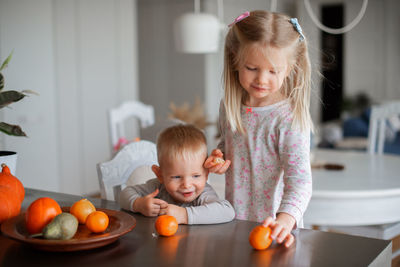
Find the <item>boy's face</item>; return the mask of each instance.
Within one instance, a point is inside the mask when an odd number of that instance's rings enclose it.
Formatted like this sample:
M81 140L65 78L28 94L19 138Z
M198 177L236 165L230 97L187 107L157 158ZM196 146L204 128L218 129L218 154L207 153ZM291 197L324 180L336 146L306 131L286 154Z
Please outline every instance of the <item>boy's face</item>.
M175 200L182 203L188 203L194 200L203 192L208 176L208 171L203 166L206 156L200 155L202 156L193 156L184 158L183 156L178 156L173 160L166 160L161 168L157 166L153 166L153 170L156 174L161 183L163 183L167 191L173 198Z

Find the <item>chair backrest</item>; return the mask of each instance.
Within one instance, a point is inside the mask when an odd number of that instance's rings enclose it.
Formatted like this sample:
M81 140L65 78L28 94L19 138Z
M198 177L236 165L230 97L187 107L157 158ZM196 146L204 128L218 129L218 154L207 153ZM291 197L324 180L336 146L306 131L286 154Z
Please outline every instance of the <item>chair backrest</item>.
M142 140L140 141L130 143L122 148L110 161L99 163L97 165L97 169L101 195L101 199L114 200L118 201L121 190L135 170L143 166L148 166L148 170L152 164L158 164L156 145L149 141ZM146 178L154 178L155 174L151 177Z
M387 121L392 118L396 116L400 116L400 101L393 101L380 105L372 106L371 111L369 127L368 140L368 152L372 154L376 153L378 154L382 154L384 149L385 135L385 130L387 126Z
M154 110L153 106L144 104L144 103L137 101L128 101L123 103L119 106L115 108L110 109L108 113L109 117L109 127L111 142L112 150L120 138L126 138L126 135L124 122L128 119L132 117L139 119L141 128L145 128L154 124Z

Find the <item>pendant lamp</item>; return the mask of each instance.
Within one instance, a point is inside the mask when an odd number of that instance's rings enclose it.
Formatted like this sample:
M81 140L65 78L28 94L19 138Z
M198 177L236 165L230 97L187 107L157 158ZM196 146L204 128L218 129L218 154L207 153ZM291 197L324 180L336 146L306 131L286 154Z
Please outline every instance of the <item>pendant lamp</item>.
M194 13L186 13L178 17L174 22L174 33L175 47L178 52L185 53L214 53L218 51L221 31L224 26L217 17L212 14L200 12L199 0L194 1L195 8ZM221 11L220 3L223 1L218 1L218 10Z

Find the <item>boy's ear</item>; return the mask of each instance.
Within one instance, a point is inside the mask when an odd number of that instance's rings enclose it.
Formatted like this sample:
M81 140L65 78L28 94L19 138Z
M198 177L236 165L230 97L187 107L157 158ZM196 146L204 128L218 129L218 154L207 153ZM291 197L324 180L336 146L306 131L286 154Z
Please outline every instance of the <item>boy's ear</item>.
M155 165L151 165L153 166L151 167L153 172L154 172L161 184L162 182L163 184L163 179L161 174L161 170L159 166Z

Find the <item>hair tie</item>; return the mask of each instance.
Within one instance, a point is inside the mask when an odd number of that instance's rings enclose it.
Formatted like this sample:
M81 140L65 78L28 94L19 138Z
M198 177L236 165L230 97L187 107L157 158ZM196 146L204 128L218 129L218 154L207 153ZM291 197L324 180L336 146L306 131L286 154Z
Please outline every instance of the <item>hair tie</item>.
M300 34L300 36L299 40L301 41L305 39L305 37L302 32L302 29L298 22L297 18L292 18L291 17L290 22L298 33Z
M248 11L247 11L243 13L236 18L232 23L227 26L230 27L238 22L239 22L244 19L250 16L250 12Z

